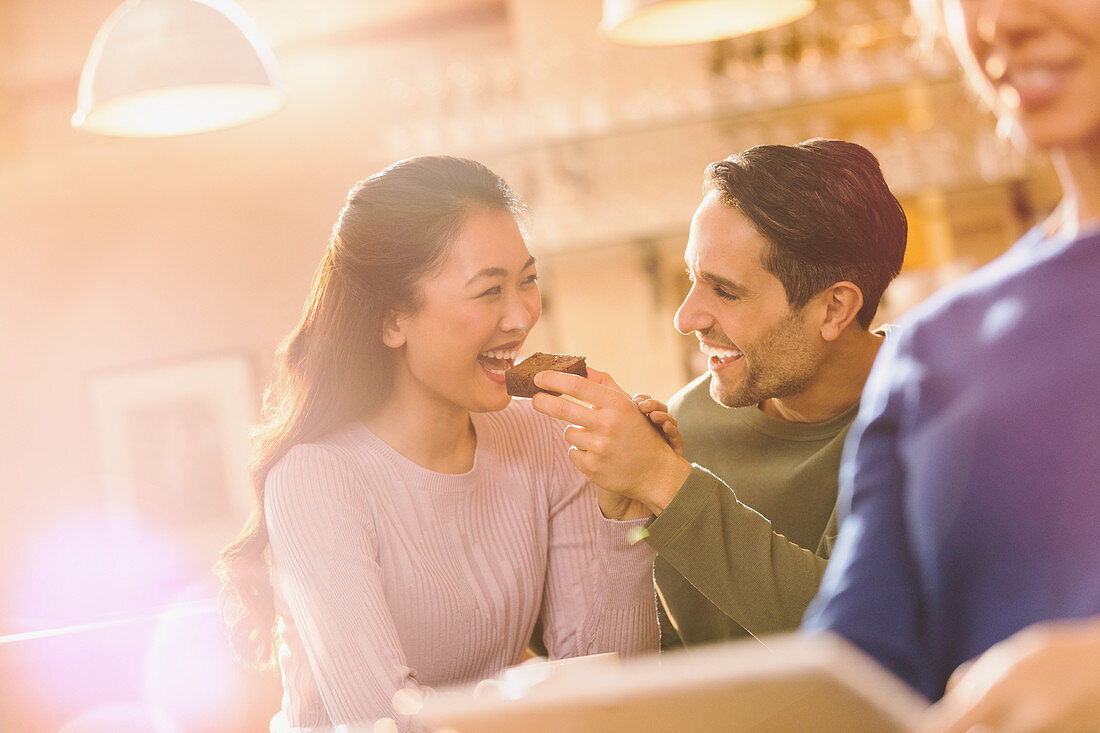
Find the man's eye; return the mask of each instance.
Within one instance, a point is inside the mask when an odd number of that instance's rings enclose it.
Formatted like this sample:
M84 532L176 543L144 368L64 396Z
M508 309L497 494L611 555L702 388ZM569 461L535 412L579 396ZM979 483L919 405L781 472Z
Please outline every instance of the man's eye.
M719 287L715 287L714 291L717 296L725 300L737 300L737 296Z
M535 283L538 279L537 274L533 274L524 280L524 284L528 284Z

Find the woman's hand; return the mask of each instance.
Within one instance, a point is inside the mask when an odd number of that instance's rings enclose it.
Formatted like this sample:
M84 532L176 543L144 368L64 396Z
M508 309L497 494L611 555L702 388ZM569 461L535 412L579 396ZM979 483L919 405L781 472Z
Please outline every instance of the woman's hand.
M923 733L964 733L976 731L1023 733L1054 732L1063 733L1100 731L1100 616L1089 621L1062 621L1032 626L994 646L975 660L960 667L951 678L944 698L930 709L919 730Z

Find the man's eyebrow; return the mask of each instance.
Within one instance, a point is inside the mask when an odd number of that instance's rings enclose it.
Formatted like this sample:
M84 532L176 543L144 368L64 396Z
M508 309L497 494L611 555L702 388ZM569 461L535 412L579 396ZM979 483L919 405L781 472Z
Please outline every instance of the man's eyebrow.
M505 268L495 267L491 267L482 269L473 275L466 283L467 287L479 278L490 277L504 277L509 273ZM528 269L535 264L536 258L532 255L521 269L521 272Z
M703 280L713 285L719 286L733 295L743 296L749 293L748 288L729 279L713 273L704 271L699 273L698 277Z

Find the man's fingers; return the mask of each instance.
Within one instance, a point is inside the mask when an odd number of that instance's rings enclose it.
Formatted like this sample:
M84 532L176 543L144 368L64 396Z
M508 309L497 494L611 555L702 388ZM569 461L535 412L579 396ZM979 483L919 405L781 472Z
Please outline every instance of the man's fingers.
M588 379L591 381L616 391L624 395L629 396L613 379L608 373L593 368L589 366L587 367Z
M589 462L589 454L581 450L574 446L570 446L567 455L571 462L590 480L592 480L592 469Z
M586 452L603 453L607 447L607 439L580 426L575 424L567 427L564 432L564 436L567 442L572 446Z
M670 415L666 412L656 410L651 412L647 415L652 422L657 425L671 424L671 426L676 427L678 423L675 418Z
M668 408L666 404L658 400L651 398L647 398L639 401L636 400L635 403L640 411L646 414L657 411L668 415Z
M593 410L585 406L559 396L552 395L545 393L537 393L532 399L532 405L535 410L554 418L586 427L594 427L595 416Z
M610 406L616 400L621 398L622 393L612 381L611 386L607 386L597 381L576 375L552 371L541 371L534 376L535 385L543 389L568 395L576 399L598 407Z

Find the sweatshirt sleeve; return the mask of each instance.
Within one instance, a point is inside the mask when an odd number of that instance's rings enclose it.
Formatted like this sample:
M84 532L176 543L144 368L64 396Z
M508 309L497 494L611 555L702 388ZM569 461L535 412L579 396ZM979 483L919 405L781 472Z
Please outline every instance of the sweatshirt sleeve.
M754 635L796 628L818 588L827 561L773 531L770 521L738 500L734 491L709 471L693 463L691 472L673 501L649 525L647 542L713 604Z
M265 507L271 546L273 583L288 609L293 630L299 635L324 706L333 724L369 724L380 718L393 718L400 730L407 730L408 721L393 711L393 694L403 688L422 690L406 661L382 588L377 543L370 512L359 477L332 451L318 446L302 445L294 447L271 471L266 480Z
M657 651L659 638L653 577L654 552L644 542L634 541L644 529L645 519L624 522L605 518L598 508L596 488L568 461L567 448L563 440L561 446L556 446L551 478L548 561L542 611L545 645L552 659L615 651L624 657Z
M921 381L922 366L903 350L913 332L907 328L899 337L888 340L873 367L864 392L860 410L845 447L840 476L838 510L841 515L841 528L832 559L818 595L807 613L803 628L810 631L826 630L841 634L930 698L939 697L944 687L920 661L929 654L921 639L919 587L910 554L904 503L906 476L901 448L905 416L914 412L906 394Z

